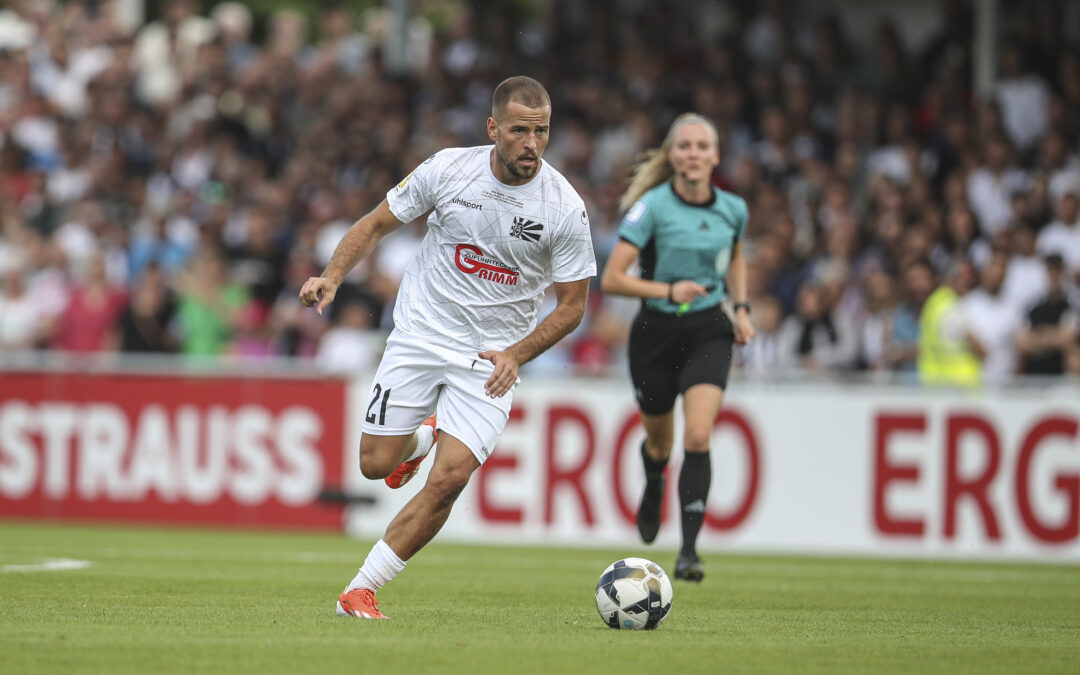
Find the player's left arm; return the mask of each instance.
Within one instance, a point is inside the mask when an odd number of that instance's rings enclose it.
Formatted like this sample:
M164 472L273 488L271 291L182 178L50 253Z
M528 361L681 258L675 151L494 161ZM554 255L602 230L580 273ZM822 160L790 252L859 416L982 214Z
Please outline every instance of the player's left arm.
M732 248L732 256L726 276L726 281L732 301L738 306L734 311L735 317L735 341L739 344L747 344L755 336L755 331L751 321L747 301L746 263L741 240L736 240Z
M489 397L498 398L508 392L517 380L519 367L544 352L575 329L580 323L584 315L588 298L589 278L568 282L554 282L554 287L557 304L553 311L526 337L503 351L486 351L478 352L479 357L491 361L496 368L485 384L485 391Z

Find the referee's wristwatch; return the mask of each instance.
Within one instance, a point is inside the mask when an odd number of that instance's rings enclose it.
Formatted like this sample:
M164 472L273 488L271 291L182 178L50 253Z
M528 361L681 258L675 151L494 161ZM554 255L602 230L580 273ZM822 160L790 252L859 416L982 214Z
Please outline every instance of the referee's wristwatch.
M738 309L745 309L748 315L751 313L751 308L749 302L737 302L733 304L733 310L737 315Z

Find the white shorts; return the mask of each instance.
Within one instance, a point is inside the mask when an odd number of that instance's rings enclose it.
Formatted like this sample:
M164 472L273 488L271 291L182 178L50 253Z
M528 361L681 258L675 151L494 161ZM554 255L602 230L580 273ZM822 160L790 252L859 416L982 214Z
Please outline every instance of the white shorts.
M490 454L509 417L514 387L500 398L489 398L483 387L495 368L491 362L429 343L394 330L389 337L369 394L364 412L363 433L383 436L412 434L433 411L437 417L437 429L462 441L482 465Z

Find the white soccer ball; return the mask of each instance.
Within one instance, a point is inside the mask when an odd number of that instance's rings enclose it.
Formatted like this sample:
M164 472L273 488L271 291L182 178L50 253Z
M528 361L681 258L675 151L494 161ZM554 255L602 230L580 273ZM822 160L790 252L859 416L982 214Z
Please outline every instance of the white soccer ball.
M673 588L668 576L658 564L643 558L631 557L613 562L601 575L596 587L595 597L598 611L603 621L612 629L635 630L651 630L662 624L670 613L673 597Z

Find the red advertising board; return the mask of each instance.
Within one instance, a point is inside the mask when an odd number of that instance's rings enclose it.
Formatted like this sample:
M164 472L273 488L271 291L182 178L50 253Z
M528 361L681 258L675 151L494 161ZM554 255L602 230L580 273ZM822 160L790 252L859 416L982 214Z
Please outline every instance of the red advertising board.
M340 486L342 473L345 385L341 380L236 378L117 374L9 373L0 374L0 517L4 516L314 528L340 528L343 507L321 503L317 497L325 485Z

